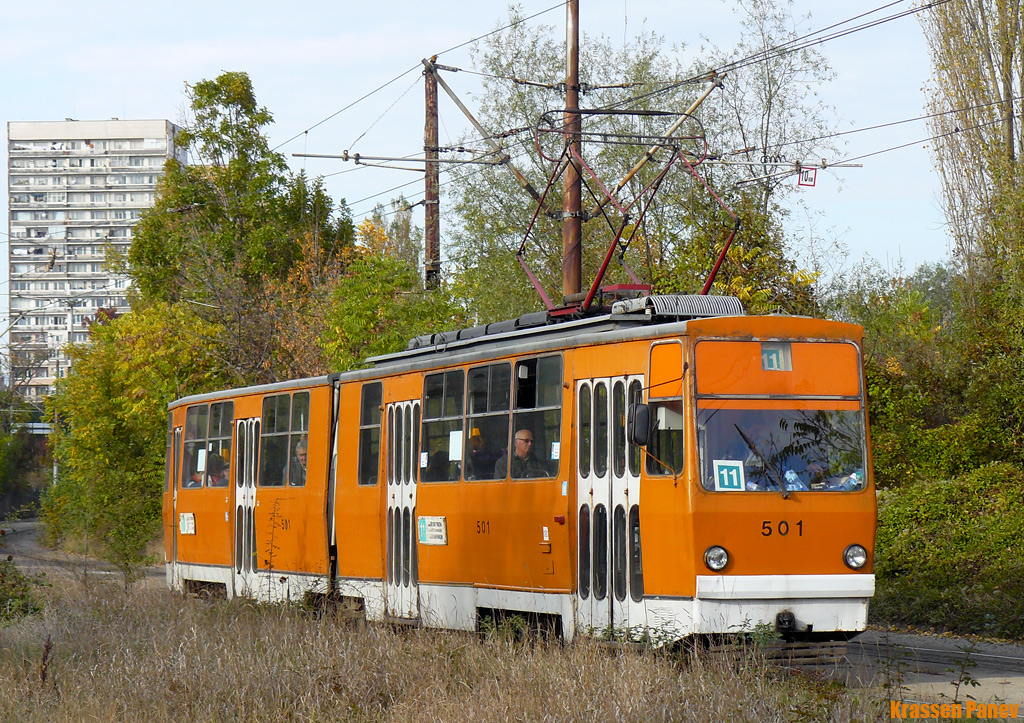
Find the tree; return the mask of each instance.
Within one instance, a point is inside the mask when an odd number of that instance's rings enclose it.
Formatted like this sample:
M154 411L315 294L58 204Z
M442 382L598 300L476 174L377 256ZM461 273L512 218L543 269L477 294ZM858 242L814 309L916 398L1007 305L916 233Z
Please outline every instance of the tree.
M1024 137L1016 112L1024 87L1024 16L1019 3L1002 0L967 0L955 3L941 3L922 14L924 31L931 53L933 70L929 106L934 115L929 121L935 138L932 146L935 165L942 183L942 203L954 242L955 257L971 284L1013 275L1021 282L1022 258L1019 230L1024 222L1024 195L1021 190Z
M775 56L730 72L717 100L707 101L665 144L684 149L688 159L746 224L716 289L721 292L741 289L756 311L767 307L803 310L814 278L796 270L782 226L782 198L786 189L779 181L740 186L758 171L697 164L705 155L707 138L712 159L745 147L758 157L774 156L797 139L821 134L823 108L810 101L815 84L828 78L827 64L805 55ZM581 50L581 82L587 89L586 108L636 112L585 115L584 158L607 187L623 178L650 144L663 137L674 118L648 114L668 109L681 114L705 88L710 64L732 65L736 55L717 54L699 68L685 68L678 52L667 51L661 37L647 32L619 50L606 39L585 38ZM559 156L562 97L555 86L539 89L512 79L557 83L564 75L563 47L553 27L513 24L508 31L489 36L474 51L474 66L486 74L478 107L483 126L501 137L510 155L535 188L544 189L555 165L537 154L533 129L548 159ZM514 258L536 207L503 168L457 167L451 193L455 217L452 259L460 287L481 322L510 316L537 308L536 295ZM661 181L657 197L641 220L638 205L630 209L625 228L633 237L628 262L644 277L662 288L697 292L703 283L733 224L730 217L682 161ZM560 301L561 223L541 212L525 246L525 259L552 298ZM793 38L796 30L786 27L787 14L775 13L769 3L755 3L746 26L750 40L735 53L748 54ZM610 203L598 217L584 225L583 278L591 279L623 219ZM671 153L665 151L628 181L619 196L622 202L641 197L655 182ZM585 172L589 190L584 192L584 207L591 210L603 193ZM629 281L626 271L613 264L609 281ZM793 125L793 118L811 117L806 125ZM786 153L802 154L804 145Z
M44 515L51 537L81 536L98 542L102 555L122 568L127 585L142 565L145 547L159 529L164 449L167 431L167 403L181 396L215 389L235 381L225 373L215 354L216 342L224 330L201 320L187 304L156 303L108 322L92 324L89 344L68 347L73 364L68 376L58 381L56 393L47 399L47 418L52 426L51 445L61 473L45 499Z
M293 317L294 307L282 306L284 286L298 265L315 276L341 258L353 242L354 229L344 204L337 213L320 179L308 180L303 174L289 175L283 156L271 150L264 130L273 116L257 103L248 75L230 72L186 87L192 116L177 140L188 148L195 165L168 161L155 206L141 219L125 264L138 292L132 306L156 302L188 301L207 322L222 324L227 333L218 346L225 366L237 377L253 383L275 381L305 367L291 364L295 353L281 353L279 342L283 324Z
M361 367L367 357L403 350L410 339L421 334L455 328L465 324L465 314L446 289L425 290L417 269L403 260L382 254L366 252L351 264L332 294L330 307L326 314L326 329L321 344L332 370L342 371Z

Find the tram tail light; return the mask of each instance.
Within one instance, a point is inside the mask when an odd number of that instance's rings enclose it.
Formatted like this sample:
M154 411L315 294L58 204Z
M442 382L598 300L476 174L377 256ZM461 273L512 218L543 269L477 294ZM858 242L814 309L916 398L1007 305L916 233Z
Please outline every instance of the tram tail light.
M708 548L704 554L704 561L706 566L712 571L719 572L723 570L729 563L729 555L725 548L716 545Z

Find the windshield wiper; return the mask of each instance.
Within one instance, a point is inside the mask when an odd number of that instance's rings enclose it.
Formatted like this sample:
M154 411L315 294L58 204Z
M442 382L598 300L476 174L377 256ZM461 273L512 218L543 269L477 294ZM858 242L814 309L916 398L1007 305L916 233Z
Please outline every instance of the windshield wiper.
M782 493L783 499L787 499L790 493L775 470L754 443L743 431L738 425L734 424L734 426L748 447L759 459L769 477L776 485Z

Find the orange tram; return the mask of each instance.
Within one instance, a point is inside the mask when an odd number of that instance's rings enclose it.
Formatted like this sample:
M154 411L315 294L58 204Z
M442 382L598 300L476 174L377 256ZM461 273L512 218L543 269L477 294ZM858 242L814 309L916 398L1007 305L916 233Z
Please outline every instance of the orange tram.
M747 316L736 298L711 296L652 296L616 302L606 314L554 323L546 311L505 322L416 338L405 351L370 359L370 369L186 397L169 407L166 478L163 501L167 582L174 590L218 592L279 602L323 594L354 604L370 620L405 620L432 627L473 630L483 616L522 613L551 626L568 640L578 634L635 636L640 630L667 639L742 631L769 624L789 639L841 638L864 629L874 582L872 563L876 518L861 358L862 329L856 325L791 316Z

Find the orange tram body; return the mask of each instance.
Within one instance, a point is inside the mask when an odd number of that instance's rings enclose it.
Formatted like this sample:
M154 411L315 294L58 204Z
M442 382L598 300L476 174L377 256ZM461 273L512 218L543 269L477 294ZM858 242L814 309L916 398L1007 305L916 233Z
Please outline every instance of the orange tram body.
M652 296L615 303L605 315L551 324L545 312L482 327L416 338L405 351L372 359L365 370L186 397L170 405L163 513L168 584L173 590L210 590L274 601L323 594L355 603L371 621L402 619L433 627L474 630L483 615L522 613L551 624L568 640L577 634L632 636L641 630L666 638L738 632L769 624L789 639L845 637L864 629L874 585L872 565L876 518L861 359L861 327L801 317L745 315L738 301L728 297Z

